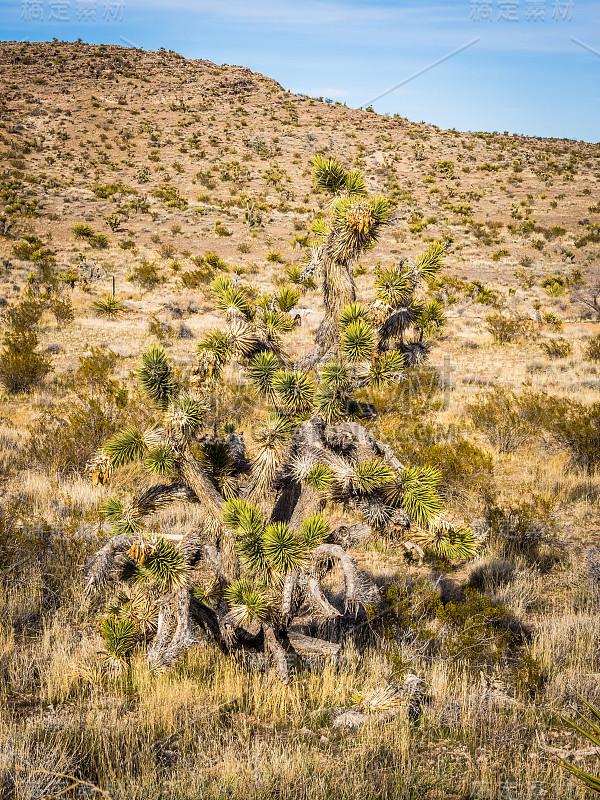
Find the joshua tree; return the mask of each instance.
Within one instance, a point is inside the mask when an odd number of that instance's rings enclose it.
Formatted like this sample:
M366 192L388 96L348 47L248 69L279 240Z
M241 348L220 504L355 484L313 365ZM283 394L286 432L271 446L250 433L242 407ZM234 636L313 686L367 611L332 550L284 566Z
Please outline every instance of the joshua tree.
M400 463L389 446L376 440L361 423L377 411L354 396L363 387L379 388L402 379L403 371L423 362L429 350L425 336L444 321L440 303L419 300L420 289L442 268L443 247L434 244L414 264L381 271L376 280L377 299L368 311L356 301L350 266L390 216L384 199L367 199L361 174L346 172L335 160L318 158L314 165L318 184L335 192L328 230L322 221L316 226L325 243L315 245L309 269L323 268L326 315L317 333L315 351L292 367L283 345L283 335L293 328L298 291L289 286L254 303L244 287L223 276L212 283L218 309L225 314L225 326L208 332L198 344L196 366L190 375L178 379L162 347L152 347L141 359L137 373L140 386L156 409L156 423L144 431L128 428L113 436L87 465L92 481L106 484L113 470L140 458L148 471L167 480L138 495L127 508L114 498L104 501L100 511L113 522L113 535L91 562L88 591L120 581L116 598L106 610L102 629L109 658L124 661L137 641L153 636L148 653L151 666L167 666L204 633L226 651L265 647L273 654L281 680L289 680L286 652L333 654L338 646L309 636L298 620L343 618L347 611L375 604L380 596L374 583L359 571L345 548L364 533L394 535L413 526L432 550L442 557L470 557L476 544L469 528L453 528L442 516L438 473L433 469L416 469ZM232 362L240 366L259 419L248 458L243 437L224 425L214 404ZM203 522L175 544L148 532L145 521L165 504L180 501L200 504ZM322 580L336 561L344 574L345 600L341 605L326 596ZM333 530L322 512L326 503L336 505L355 522Z

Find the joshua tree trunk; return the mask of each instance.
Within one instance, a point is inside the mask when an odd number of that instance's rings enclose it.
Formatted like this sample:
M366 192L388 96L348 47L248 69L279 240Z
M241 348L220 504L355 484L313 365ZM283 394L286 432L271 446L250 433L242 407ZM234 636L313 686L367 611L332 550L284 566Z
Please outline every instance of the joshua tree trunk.
M356 300L355 286L350 267L345 263L341 263L334 259L325 255L323 263L323 277L322 288L325 311L324 316L315 335L315 347L296 362L296 369L308 370L338 355L340 342L339 319L341 311L350 303Z

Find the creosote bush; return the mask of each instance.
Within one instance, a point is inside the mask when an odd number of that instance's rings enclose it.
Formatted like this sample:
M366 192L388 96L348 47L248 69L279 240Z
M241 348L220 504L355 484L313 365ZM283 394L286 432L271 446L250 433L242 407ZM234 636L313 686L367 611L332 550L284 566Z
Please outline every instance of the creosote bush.
M476 428L482 430L493 445L501 452L506 453L511 452L525 444L532 435L535 418L535 413L529 402L530 395L519 396L504 387L497 387L480 396L476 401L467 405L467 412Z
M43 300L26 298L5 310L2 320L6 327L2 339L2 350L0 350L0 383L11 393L28 392L40 384L52 369L50 357L37 351L38 337L33 328L39 321L47 305Z
M455 591L455 597L444 599L438 586L421 577L415 579L407 578L392 582L385 590L382 605L370 610L370 625L375 634L383 639L386 655L396 676L401 677L418 660L432 660L436 658L459 662L470 667L479 668L484 665L497 663L509 653L512 646L519 644L523 639L523 629L505 607L492 601L473 587Z
M499 344L512 343L531 334L532 330L532 324L530 319L521 315L514 313L511 314L499 312L486 316L486 326L495 341Z

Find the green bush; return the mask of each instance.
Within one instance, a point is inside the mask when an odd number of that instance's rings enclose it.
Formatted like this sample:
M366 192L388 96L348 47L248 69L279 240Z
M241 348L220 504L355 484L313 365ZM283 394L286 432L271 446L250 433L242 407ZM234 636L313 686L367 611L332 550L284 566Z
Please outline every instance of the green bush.
M495 313L486 316L486 326L493 338L495 342L501 344L514 342L529 335L532 330L532 324L530 319L517 314L511 314Z
M102 249L108 247L108 240L106 236L100 233L96 234L92 228L88 225L80 224L73 225L72 232L76 239L82 239L88 242L93 248Z
M65 474L71 472L82 472L90 456L109 438L124 425L145 425L150 416L144 405L139 403L137 398L131 400L124 385L111 376L119 358L112 352L94 348L89 356L80 356L78 369L73 376L70 387L76 394L69 401L52 409L52 414L44 414L28 426L30 437L28 451L29 461L51 473Z
M571 465L592 474L600 464L600 401L588 406L573 400L540 394L532 397L530 403L531 413L536 416L541 427L548 431L558 445L562 447L569 453Z
M560 275L551 275L553 276L548 276L542 280L541 284L542 286L550 296L559 296L563 294L566 288L566 280Z
M592 337L588 343L585 352L585 358L592 361L600 361L600 333Z
M572 343L561 337L557 339L551 339L546 342L542 342L541 346L549 358L554 359L564 358L570 355L573 351L573 347Z
M459 431L452 426L445 428L429 422L423 423L419 422L410 430L409 435L401 437L397 444L399 457L414 466L436 468L442 476L443 493L448 497L456 495L460 496L467 492L485 496L493 485L493 457L467 439L461 437Z
M37 352L38 338L34 330L10 329L4 333L2 344L4 349L0 352L0 381L10 393L28 392L40 384L45 377L52 369L50 360L47 356Z
M45 309L45 304L42 300L35 298L25 298L18 303L8 308L3 315L3 321L5 325L15 330L29 330L37 325Z
M527 395L518 396L513 392L503 387L497 387L481 395L475 402L467 405L467 412L476 428L481 429L493 445L497 447L500 452L511 452L524 444L532 436L535 423L535 409L531 408Z
M135 283L145 290L150 291L154 289L158 285L164 281L154 262L145 262L136 266L128 277L128 280Z
M62 326L70 324L74 319L74 314L72 302L68 297L57 297L50 300L49 309L56 319L57 325Z
M229 269L228 264L224 260L219 257L217 253L210 251L204 255L204 261L212 267L213 269L227 272Z
M385 652L396 676L400 677L411 664L406 658L418 653L419 658L431 659L437 657L474 667L497 662L506 655L511 644L522 641L523 631L504 606L495 604L475 588L467 588L454 599L444 601L438 590L422 576L414 580L396 581L386 589L382 606L371 611L371 629L385 641Z
M210 282L214 275L214 270L209 267L205 267L194 270L183 271L179 276L183 287L190 289L195 289Z
M530 499L506 506L500 506L494 501L486 509L486 517L489 528L489 538L503 557L519 555L524 556L534 560L538 559L540 546L545 542L552 541L556 533L556 522L553 512L553 501L534 495Z

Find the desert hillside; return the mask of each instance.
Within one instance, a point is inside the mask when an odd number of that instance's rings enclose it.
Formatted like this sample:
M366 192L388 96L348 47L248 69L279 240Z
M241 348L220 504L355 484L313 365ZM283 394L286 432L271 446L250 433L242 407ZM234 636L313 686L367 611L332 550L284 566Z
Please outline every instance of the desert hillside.
M290 92L248 68L123 47L57 42L0 42L0 794L15 800L49 797L198 798L585 798L585 790L555 763L561 757L593 771L595 751L562 724L580 695L598 702L600 554L600 183L600 143L451 130ZM299 616L294 634L336 641L327 659L299 667L288 683L280 682L267 605L238 631L149 672L145 655L163 598L148 601L125 586L107 606L83 594L90 557L100 548L136 531L139 497L170 480L169 491L188 505L155 506L147 552L125 551L140 571L159 539L175 551L187 532L207 524L202 490L215 506L244 494L259 463L275 389L258 392L247 375L259 324L274 314L273 354L281 373L309 351L327 308L319 274L306 271L319 252L319 232L338 207L318 177L318 156L337 164L346 181L364 175L357 227L372 225L377 208L390 209L375 238L362 240L350 272L359 304L350 323L367 328L371 376L390 353L373 345L387 314L407 309L381 299L429 259L434 265L406 302L416 341L399 343L405 370L388 383L362 381L350 419L369 443L370 490L390 484L389 463L401 465L432 501L432 516L470 534L464 552L420 539L418 514L382 527L361 522L365 505L337 503L333 491L314 502L338 538L352 558L305 579L322 582L332 600L321 617ZM193 466L184 481L165 452L152 477L132 458L104 467L96 454L122 429L172 433L179 408L150 404L142 389L140 361L152 346L186 399L194 395L203 353L205 389L214 380L203 431L190 436ZM193 607L206 615L233 604L220 572L211 584L208 566L193 565ZM261 661L228 656L231 640L255 641L257 624L265 638ZM124 618L139 625L125 657L109 634ZM348 593L354 568L370 586L374 613ZM296 379L313 399L324 374L314 363ZM218 346L224 331L239 348L218 376ZM311 425L312 401L301 397L291 418L294 426ZM257 503L264 513L278 464L274 464ZM232 458L232 440L247 449Z

